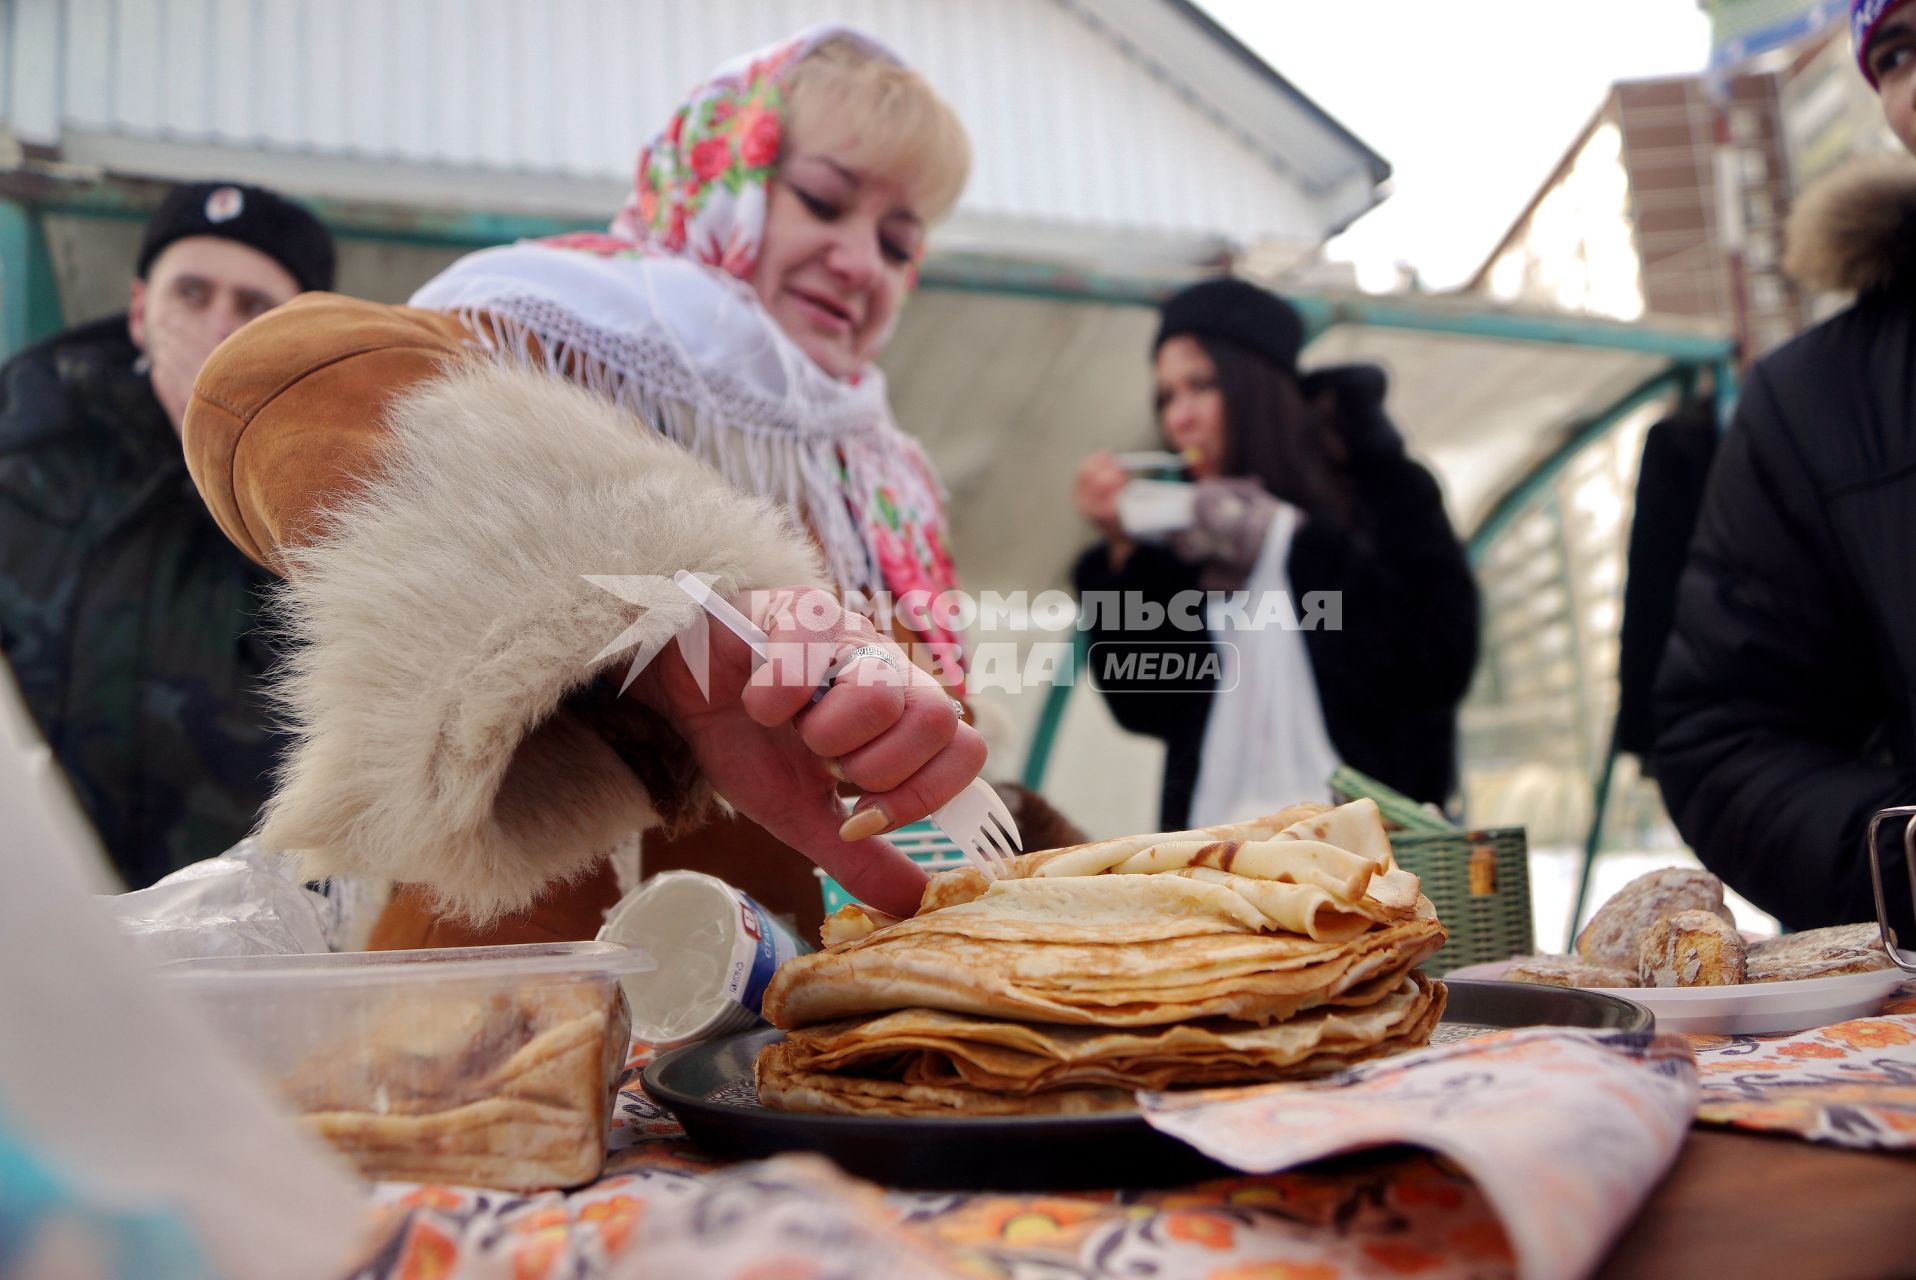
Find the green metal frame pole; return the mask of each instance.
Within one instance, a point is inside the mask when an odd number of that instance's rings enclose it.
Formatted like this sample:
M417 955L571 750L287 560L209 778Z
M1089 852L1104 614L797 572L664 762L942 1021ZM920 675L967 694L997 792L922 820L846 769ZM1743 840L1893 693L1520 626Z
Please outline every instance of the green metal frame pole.
M1726 355L1712 364L1713 386L1718 429L1720 433L1728 430L1740 390L1737 366L1733 358Z
M1682 394L1694 385L1695 366L1677 364L1643 383L1604 413L1576 432L1540 463L1504 497L1471 535L1466 551L1473 566L1481 564L1499 535L1543 494L1576 456L1608 435L1630 413L1663 394ZM1592 790L1593 809L1583 848L1569 922L1571 939L1582 915L1602 841L1604 821L1613 783L1616 751L1614 725ZM1719 370L1716 389L1720 412L1725 379ZM1588 743L1588 725L1579 727L1579 742ZM1583 680L1578 676L1578 703L1581 715ZM1573 653L1580 647L1573 642Z
M0 359L5 359L44 336L58 330L64 322L50 252L38 217L32 209L15 201L0 199Z
M1062 719L1081 672L1085 670L1089 641L1085 631L1079 630L1074 633L1074 648L1072 668L1068 678L1049 686L1026 756L1021 780L1023 787L1034 792L1040 792Z
M1617 752L1614 724L1612 734L1593 796L1594 806L1590 825L1587 832L1577 884L1569 917L1567 937L1573 945L1584 912L1593 875L1595 860L1601 848L1605 815L1612 786Z
M1577 455L1612 431L1624 417L1657 397L1679 389L1690 370L1681 364L1660 371L1575 432L1543 459L1500 499L1468 537L1467 555L1473 566L1480 565L1497 537L1536 500L1539 494L1554 481Z
M1418 305L1384 298L1327 298L1310 295L1289 296L1310 331L1317 332L1341 324L1506 341L1520 341L1663 356L1679 363L1700 364L1725 358L1733 348L1727 339L1714 335L1645 328L1632 324L1502 311Z

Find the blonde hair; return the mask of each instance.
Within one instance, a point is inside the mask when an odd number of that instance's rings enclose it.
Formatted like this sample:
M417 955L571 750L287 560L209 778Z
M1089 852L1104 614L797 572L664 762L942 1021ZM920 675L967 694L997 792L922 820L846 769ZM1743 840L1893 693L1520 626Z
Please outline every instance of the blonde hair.
M889 177L905 186L926 223L937 223L950 213L967 181L971 160L970 139L955 113L918 72L883 59L857 40L836 36L817 45L792 70L786 89L788 100L786 146L793 137L803 137L806 145L836 151L850 168Z

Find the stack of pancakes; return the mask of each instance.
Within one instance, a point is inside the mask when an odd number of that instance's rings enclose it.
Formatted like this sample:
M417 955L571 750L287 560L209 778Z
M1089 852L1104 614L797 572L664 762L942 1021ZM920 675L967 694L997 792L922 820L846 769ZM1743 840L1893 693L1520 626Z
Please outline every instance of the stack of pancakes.
M364 1037L355 1043L330 1046L281 1079L281 1089L297 1108L303 1125L353 1161L367 1178L432 1182L532 1191L590 1183L602 1170L615 1087L630 1042L628 1009L616 984L530 982L513 993L472 987L385 999L370 995Z
M997 1115L1082 1113L1126 1106L1134 1089L1258 1082L1323 1075L1362 1060L1425 1044L1443 1009L1443 988L1411 970L1446 937L1415 877L1395 866L1377 806L1366 800L1340 807L1296 806L1258 821L1188 832L1124 838L1023 856L997 883L970 866L934 877L914 918L894 922L852 906L826 922L827 949L786 963L764 996L764 1015L788 1034L757 1059L758 1097L775 1108L862 1115Z

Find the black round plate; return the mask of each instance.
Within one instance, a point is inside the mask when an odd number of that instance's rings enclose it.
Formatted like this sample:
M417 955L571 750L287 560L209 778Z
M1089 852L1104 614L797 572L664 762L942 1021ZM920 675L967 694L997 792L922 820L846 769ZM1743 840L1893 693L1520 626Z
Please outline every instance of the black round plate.
M1590 990L1498 981L1446 980L1448 997L1439 1033L1448 1028L1476 1028L1488 1031L1547 1025L1640 1032L1655 1031L1655 1018L1650 1010L1623 997Z
M1082 1116L895 1118L837 1116L772 1110L758 1104L753 1088L753 1062L759 1050L783 1034L766 1027L672 1049L643 1068L640 1081L653 1100L671 1110L692 1140L715 1155L748 1160L796 1150L824 1154L850 1173L899 1188L1027 1190L1172 1186L1233 1173L1187 1145L1150 1127L1135 1110ZM1654 1028L1649 1012L1624 999L1595 992L1496 982L1448 982L1449 1000L1434 1042L1459 1039L1488 1031L1542 1025L1645 1031Z

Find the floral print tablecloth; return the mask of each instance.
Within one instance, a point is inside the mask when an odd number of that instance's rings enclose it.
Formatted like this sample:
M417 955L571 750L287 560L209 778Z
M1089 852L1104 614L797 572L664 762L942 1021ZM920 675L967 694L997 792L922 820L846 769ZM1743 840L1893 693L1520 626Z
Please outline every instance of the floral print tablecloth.
M1699 1121L1748 1129L1786 1132L1815 1141L1855 1148L1916 1150L1916 981L1893 997L1881 1015L1787 1036L1691 1036L1702 1086L1697 1115Z
M1590 1271L1670 1163L1688 1120L1797 1134L1815 1142L1888 1149L1916 1147L1916 983L1880 1015L1789 1037L1681 1037L1538 1031L1507 1033L1356 1069L1341 1084L1146 1098L1153 1122L1242 1169L1271 1168L1391 1137L1428 1143L1435 1150L1369 1149L1279 1172L1229 1177L1173 1190L1144 1192L961 1194L884 1191L806 1155L729 1166L700 1153L638 1087L636 1070L651 1054L635 1044L631 1077L620 1099L605 1176L583 1191L522 1196L458 1188L381 1184L374 1201L392 1224L383 1247L357 1280L582 1280L587 1277L797 1280L939 1277L1010 1280L1354 1280L1361 1277L1475 1278L1584 1275Z

